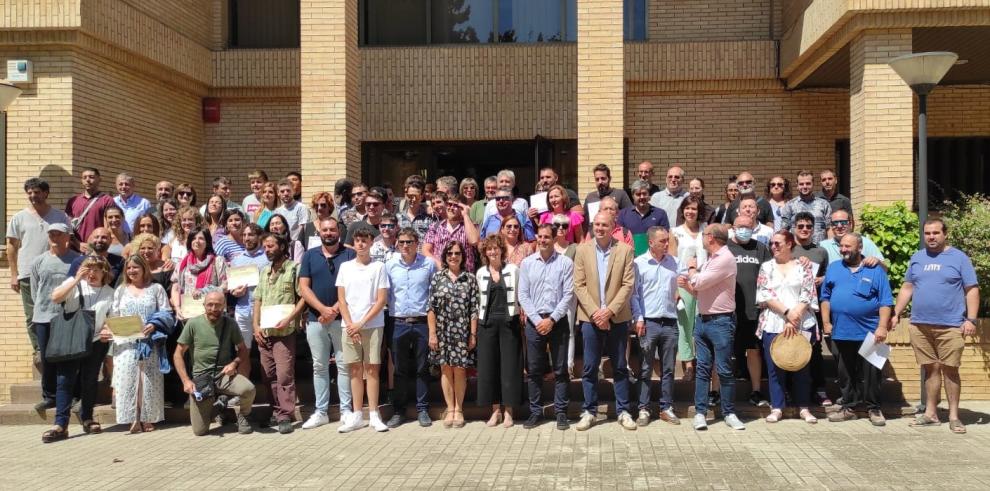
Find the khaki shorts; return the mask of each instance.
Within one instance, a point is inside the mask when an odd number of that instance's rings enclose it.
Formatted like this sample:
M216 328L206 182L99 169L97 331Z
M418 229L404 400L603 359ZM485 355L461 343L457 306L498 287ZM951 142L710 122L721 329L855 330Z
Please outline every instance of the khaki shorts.
M948 327L923 324L910 324L908 329L917 362L921 365L925 365L937 363L951 367L960 367L962 354L965 343L961 329Z
M365 328L360 331L361 342L358 345L346 332L345 328L343 332L343 355L345 364L360 362L369 365L377 365L381 364L381 358L382 336L383 328Z

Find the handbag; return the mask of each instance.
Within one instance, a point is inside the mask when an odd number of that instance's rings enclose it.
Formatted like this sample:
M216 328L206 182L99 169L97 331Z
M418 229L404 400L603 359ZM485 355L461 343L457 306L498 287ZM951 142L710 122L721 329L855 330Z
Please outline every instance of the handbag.
M60 303L62 310L61 314L52 319L52 329L45 353L46 360L53 363L75 360L87 357L90 353L95 329L95 311L85 309L85 299L80 284L76 283L81 305L75 312L65 312L65 302Z
M202 399L211 399L217 397L217 385L220 351L226 347L228 339L227 335L228 328L229 330L227 319L224 318L216 356L214 365L211 370L205 371L198 374L193 377L193 381L196 390Z

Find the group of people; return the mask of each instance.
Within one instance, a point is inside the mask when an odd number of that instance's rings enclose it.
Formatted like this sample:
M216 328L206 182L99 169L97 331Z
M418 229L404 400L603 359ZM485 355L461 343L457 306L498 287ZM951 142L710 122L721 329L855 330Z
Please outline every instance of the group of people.
M727 182L723 204L707 204L702 178L685 181L683 168L670 167L663 189L652 183L653 164L643 161L628 191L611 187L611 171L604 163L593 168L596 188L581 202L550 167L540 170L537 188L529 200L517 195L514 173L504 170L484 180L409 176L399 197L386 185L373 187L345 180L302 203L302 176L294 172L273 183L261 169L248 174L251 192L237 204L227 177L215 178L211 196L198 208L194 185L158 182L154 203L136 194L132 176L117 175L115 197L101 191L100 170L90 167L81 173L82 192L71 197L62 211L48 204L49 184L35 177L24 184L29 206L12 217L7 233L12 289L20 292L44 393L36 409L56 408L55 425L42 436L45 443L66 438L73 406L87 434L103 430L92 417L100 374L112 381L117 420L135 432L153 431L167 404L188 404L194 433L207 434L216 408L236 407L238 432L249 433L259 424L292 433L296 401L295 368L298 337L303 337L311 350L316 409L301 428L328 425L332 385L340 402L340 433L369 426L380 432L402 425L413 408L419 425L430 426L428 391L432 366L438 366L445 407L443 426L464 427L464 402L469 370L477 371L477 405L492 408L487 425L510 427L528 395L527 429L539 425L544 415L542 381L552 372L555 426L567 430L568 384L580 358L584 406L576 430L587 430L598 421L598 383L607 362L611 368L617 421L631 431L655 418L679 425L672 403L676 360L681 361L685 379L695 381L693 428L706 429L708 407L720 406L723 419L733 430L746 428L734 412L736 365L751 380L750 403L769 407L768 424L781 420L785 406L796 405L804 422L816 423L812 402L828 406L829 421L856 419L855 407L865 404L872 424L884 425L880 396L881 371L857 354L868 335L882 343L911 301L911 335L919 362L926 368L929 405L914 424L938 425L935 402L944 377L953 431L966 431L958 419L960 353L964 335L973 333L979 294L972 265L962 252L946 245L945 223L933 218L925 223L926 248L915 255L895 305L882 254L868 237L855 233L851 206L830 170L819 174L822 190L816 193L812 172L797 173L795 198L785 176L770 177L765 196L756 195L753 174L741 171ZM45 359L56 316L82 309L95 311L92 347L84 358L56 362ZM780 337L803 336L814 346L811 363L795 372L774 364L770 346ZM264 422L250 417L256 393L249 358L254 344L259 352L261 383L268 387L273 416ZM822 343L836 356L843 397L834 406L825 391ZM114 335L115 318L135 318L143 328L138 335ZM392 417L385 422L378 411L383 386L391 389ZM764 365L769 383L769 402L760 391ZM660 397L651 390L656 363Z

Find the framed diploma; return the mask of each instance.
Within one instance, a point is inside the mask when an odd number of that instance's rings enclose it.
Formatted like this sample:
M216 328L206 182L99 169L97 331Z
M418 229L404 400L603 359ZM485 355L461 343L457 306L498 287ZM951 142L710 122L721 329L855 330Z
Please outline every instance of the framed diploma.
M110 317L106 319L107 324L115 339L134 338L145 337L142 333L144 326L140 317L133 315L132 316Z
M261 309L261 318L259 324L262 329L274 329L278 322L287 317L290 316L295 307L295 304L284 304L282 305L277 305L263 306Z
M196 317L205 313L204 303L202 298L195 300L191 294L187 294L181 296L181 305L180 312L184 318L189 319Z
M246 265L227 269L228 289L232 290L241 286L252 287L257 286L259 281L259 269L253 265Z

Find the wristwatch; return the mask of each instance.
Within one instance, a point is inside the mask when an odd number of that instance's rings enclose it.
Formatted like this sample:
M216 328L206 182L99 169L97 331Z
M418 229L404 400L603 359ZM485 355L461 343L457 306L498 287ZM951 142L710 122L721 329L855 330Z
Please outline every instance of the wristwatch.
M966 320L974 324L975 326L978 322L978 319L976 318L966 318Z

